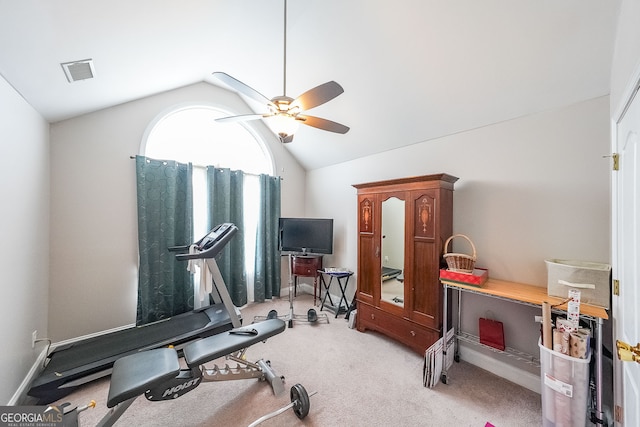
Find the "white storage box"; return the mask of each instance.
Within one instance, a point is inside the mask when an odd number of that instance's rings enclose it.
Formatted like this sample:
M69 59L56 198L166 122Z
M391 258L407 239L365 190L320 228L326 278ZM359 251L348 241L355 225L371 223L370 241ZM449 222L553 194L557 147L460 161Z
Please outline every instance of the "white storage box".
M569 289L576 289L581 291L581 303L601 306L608 309L610 304L610 276L611 266L607 264L572 260L564 260L553 259L549 260L544 260L547 266L548 278L548 295L563 298L567 298Z
M590 351L586 359L575 358L546 348L539 341L541 369L541 390L543 427L560 426L584 427L587 418L589 389L589 365L591 356Z

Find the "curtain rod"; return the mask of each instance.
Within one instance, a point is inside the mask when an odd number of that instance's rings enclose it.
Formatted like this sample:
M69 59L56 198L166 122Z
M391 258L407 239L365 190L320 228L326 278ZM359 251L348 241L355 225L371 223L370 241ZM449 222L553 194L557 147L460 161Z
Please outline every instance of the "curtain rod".
M258 176L262 174L248 173L243 171L244 174L254 176ZM210 167L214 167L215 169L215 166L207 166L195 165L195 167L201 167L205 168ZM281 176L275 176L269 175L267 176L276 177L280 179L280 180L284 180L285 179ZM130 155L129 158L132 159L136 159L137 156L134 155ZM140 157L144 157L146 156L142 156ZM153 160L157 160L159 159L155 159Z

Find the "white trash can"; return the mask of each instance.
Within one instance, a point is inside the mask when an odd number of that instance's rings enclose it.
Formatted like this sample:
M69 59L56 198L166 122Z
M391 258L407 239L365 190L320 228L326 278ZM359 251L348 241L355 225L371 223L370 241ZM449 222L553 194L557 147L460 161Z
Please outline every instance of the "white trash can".
M542 385L541 390L543 426L564 427L584 427L587 417L589 389L589 370L591 353L590 349L586 359L576 358L545 348L539 340Z

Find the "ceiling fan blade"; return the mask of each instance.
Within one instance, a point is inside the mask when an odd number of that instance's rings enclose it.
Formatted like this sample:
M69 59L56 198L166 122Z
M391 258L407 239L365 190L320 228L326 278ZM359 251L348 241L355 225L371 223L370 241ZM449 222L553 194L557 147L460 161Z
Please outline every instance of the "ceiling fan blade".
M344 134L348 132L350 128L342 124L325 119L312 116L298 115L295 119L302 121L303 124L314 127L319 129L336 133Z
M261 119L268 116L269 115L255 114L248 114L246 115L241 115L225 117L215 119L216 122L222 122L220 123L230 122L247 121Z
M323 104L333 99L343 93L344 89L339 84L334 81L330 81L307 91L301 95L292 102L292 106L299 106L301 110L307 110Z
M264 104L271 105L271 101L266 97L254 89L242 82L223 72L214 72L212 75L219 80L229 87L238 92L246 96L259 102Z

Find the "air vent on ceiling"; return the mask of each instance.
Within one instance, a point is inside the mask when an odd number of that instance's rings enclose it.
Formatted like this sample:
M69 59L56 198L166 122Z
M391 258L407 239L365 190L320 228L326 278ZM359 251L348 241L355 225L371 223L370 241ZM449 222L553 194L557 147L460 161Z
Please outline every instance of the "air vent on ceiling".
M61 63L61 65L69 82L73 82L83 80L94 78L95 72L93 63L92 59L84 59L86 60L75 61L71 62Z

